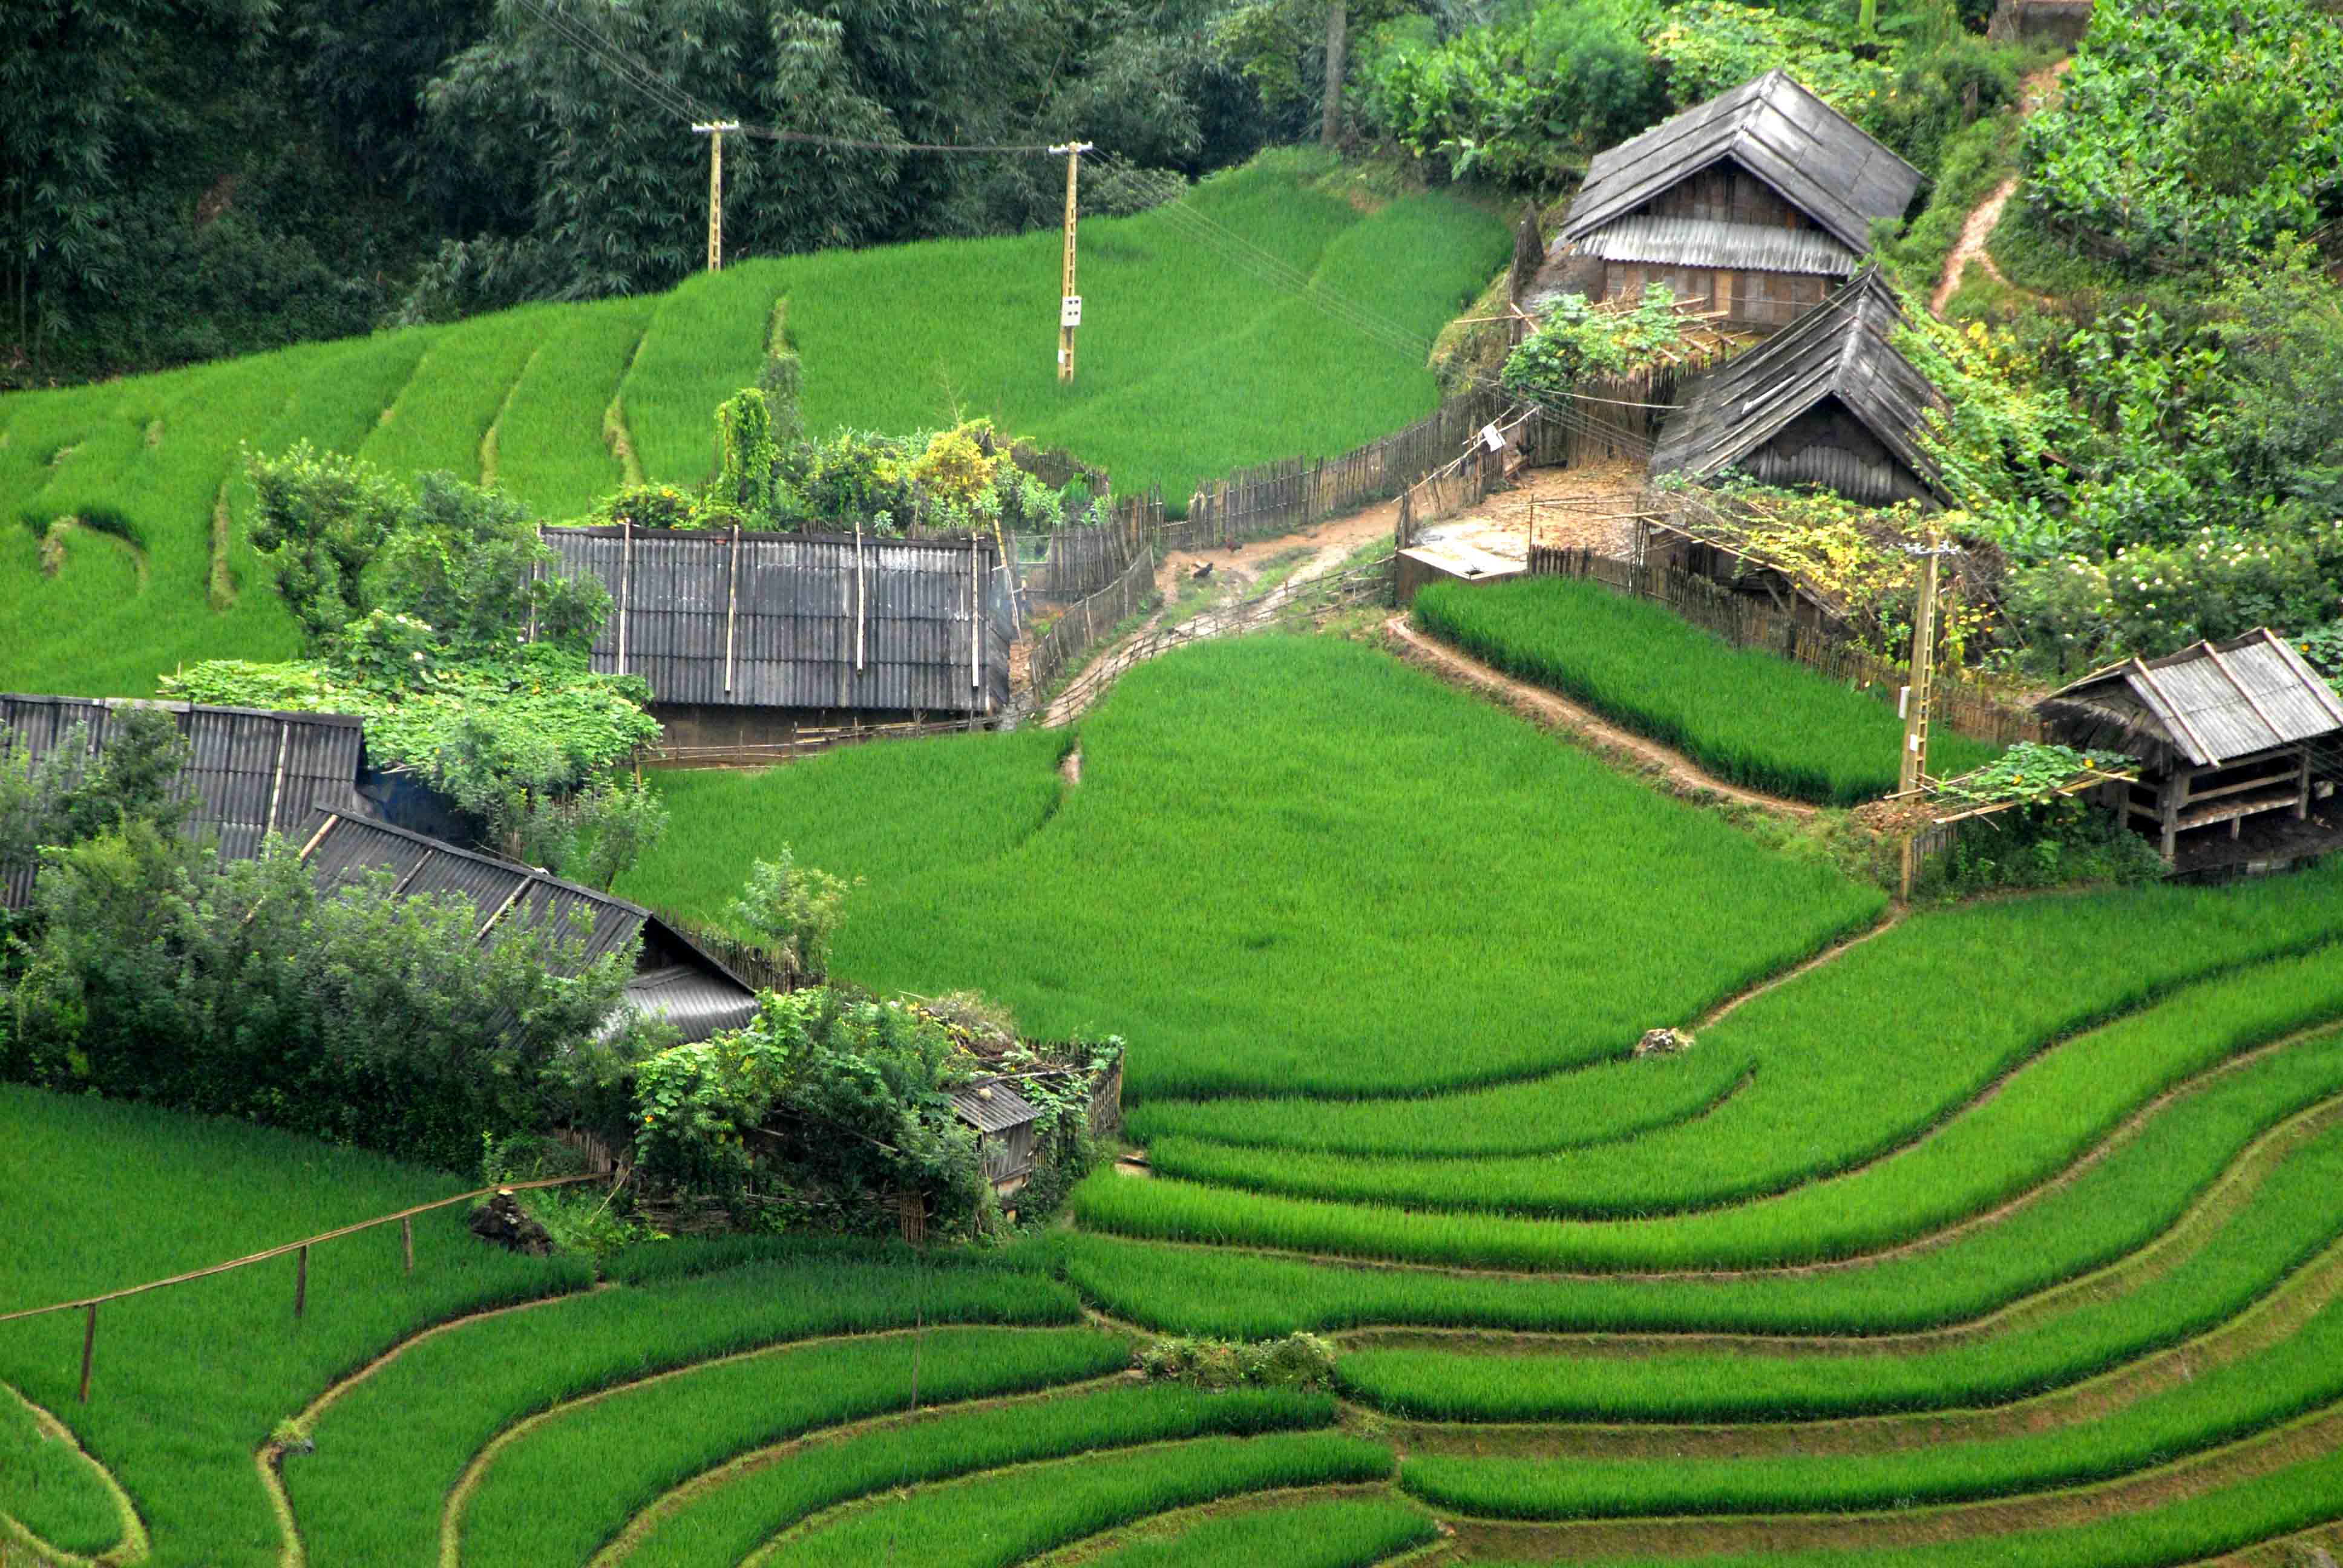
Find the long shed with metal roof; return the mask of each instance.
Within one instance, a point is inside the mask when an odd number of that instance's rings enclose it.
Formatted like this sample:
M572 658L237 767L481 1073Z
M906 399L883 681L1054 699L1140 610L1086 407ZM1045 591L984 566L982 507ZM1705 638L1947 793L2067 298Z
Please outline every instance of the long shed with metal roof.
M1738 326L1778 329L1819 307L1832 288L1856 271L1876 222L1900 219L1923 179L1920 172L1779 68L1685 111L1595 157L1542 266L1519 303L1532 313L1563 293L1634 300L1653 282Z
M1703 480L1733 469L1770 485L1822 487L1866 504L1940 500L1941 471L1920 440L1926 413L1943 403L1933 385L1892 341L1903 320L1901 301L1875 270L1867 270L1833 297L1828 308L1808 315L1763 345L1692 381L1663 427L1650 467L1654 474L1679 471Z
M347 812L322 809L317 813L299 854L322 890L329 891L380 872L391 874L393 893L407 896L462 895L481 917L477 937L485 942L499 926L555 927L560 934L580 939L579 965L631 949L636 972L625 990L624 1004L647 1017L665 1019L689 1042L745 1025L759 1005L754 990L686 935L644 907L544 872Z
M2046 698L2038 706L2054 739L2077 748L2122 751L2140 760L2141 781L2116 787L2126 820L2146 825L2167 862L2175 859L2182 834L2219 825L2234 839L2248 817L2281 811L2306 819L2312 797L2313 747L2343 734L2343 700L2284 638L2265 628L2222 643L2205 642L2158 659L2135 658L2095 672Z
M189 832L215 834L223 859L256 857L270 832L294 834L319 803L356 809L364 751L361 719L347 715L273 711L190 703L12 693L0 695L0 751L42 761L75 739L96 756L121 733L121 716L137 709L170 714L190 750L173 784L174 797L196 802L186 822ZM0 903L19 908L29 899L35 866L0 867Z
M670 747L750 746L783 740L799 723L920 717L980 719L1006 713L1010 700L1011 605L996 543L985 536L907 539L850 535L588 527L544 529L566 576L593 575L608 589L612 607L592 648L596 670L643 676Z

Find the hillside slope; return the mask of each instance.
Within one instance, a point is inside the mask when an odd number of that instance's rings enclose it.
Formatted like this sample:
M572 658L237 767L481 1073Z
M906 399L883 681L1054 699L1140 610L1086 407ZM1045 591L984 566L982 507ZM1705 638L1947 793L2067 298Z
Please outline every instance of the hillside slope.
M655 297L511 311L447 327L407 329L90 387L0 397L0 689L146 695L159 672L206 657L279 658L294 650L294 634L246 541L238 445L273 453L300 439L401 468L488 477L552 520L577 515L629 474L689 484L706 477L714 403L757 377L777 318L804 361L808 428L916 429L977 414L1108 467L1124 488L1160 483L1173 497L1232 466L1355 446L1424 413L1437 397L1431 373L1270 281L1267 263L1196 246L1193 225L1159 212L1082 226L1081 381L1061 389L1053 367L1058 236L1045 234L751 261ZM1305 155L1272 155L1198 188L1186 204L1324 286L1427 338L1503 257L1503 225L1446 196L1419 196L1366 214L1308 185L1319 164Z

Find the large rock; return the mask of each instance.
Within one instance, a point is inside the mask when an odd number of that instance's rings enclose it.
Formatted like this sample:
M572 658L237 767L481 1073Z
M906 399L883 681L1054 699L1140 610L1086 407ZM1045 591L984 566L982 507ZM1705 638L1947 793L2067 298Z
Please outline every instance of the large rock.
M522 1209L511 1189L502 1190L472 1211L469 1228L480 1238L515 1252L536 1256L547 1255L551 1250L551 1240L546 1230Z
M1632 1052L1636 1059L1660 1055L1676 1054L1690 1049L1693 1043L1691 1032L1670 1028L1659 1028L1645 1031Z

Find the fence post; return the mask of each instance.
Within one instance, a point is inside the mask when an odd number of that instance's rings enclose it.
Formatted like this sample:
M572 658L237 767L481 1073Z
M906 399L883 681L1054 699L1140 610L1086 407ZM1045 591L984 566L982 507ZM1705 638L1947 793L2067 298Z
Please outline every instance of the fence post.
M294 1315L297 1320L303 1316L305 1312L309 1249L306 1244L299 1248L297 1255L296 1293L294 1304Z
M414 1268L414 1251L411 1216L401 1221L405 1271L411 1275Z
M85 1327L79 1382L79 1402L87 1404L90 1391L97 1317L97 1304L92 1302L86 1309Z

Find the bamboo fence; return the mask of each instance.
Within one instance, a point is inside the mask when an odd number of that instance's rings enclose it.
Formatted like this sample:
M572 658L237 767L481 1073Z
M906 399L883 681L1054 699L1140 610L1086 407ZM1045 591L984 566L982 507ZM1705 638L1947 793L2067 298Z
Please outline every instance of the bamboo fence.
M1077 658L1101 638L1150 603L1155 596L1153 551L1144 548L1132 558L1114 581L1069 608L1049 629L1032 643L1027 665L1027 693L1044 692L1056 684Z

